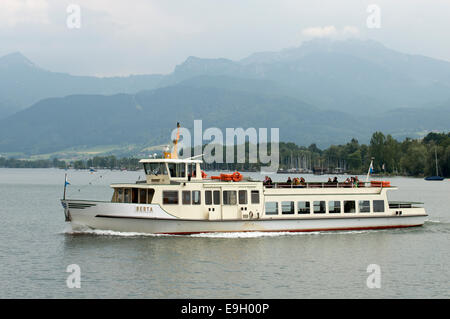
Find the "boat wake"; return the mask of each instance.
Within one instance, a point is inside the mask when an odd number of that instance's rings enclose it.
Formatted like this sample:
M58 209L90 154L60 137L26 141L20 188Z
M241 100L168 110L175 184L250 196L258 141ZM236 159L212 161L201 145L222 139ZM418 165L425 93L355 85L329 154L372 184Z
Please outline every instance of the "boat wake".
M201 233L188 235L162 234L157 234L133 232L122 232L110 230L101 230L88 228L78 229L72 229L69 224L66 229L62 233L66 235L88 235L99 236L132 237L177 237L200 238L227 238L231 239L248 238L279 237L286 236L305 236L341 234L360 234L374 232L378 230L342 231L327 231L305 232L260 232L254 231L250 232L227 232L205 233Z

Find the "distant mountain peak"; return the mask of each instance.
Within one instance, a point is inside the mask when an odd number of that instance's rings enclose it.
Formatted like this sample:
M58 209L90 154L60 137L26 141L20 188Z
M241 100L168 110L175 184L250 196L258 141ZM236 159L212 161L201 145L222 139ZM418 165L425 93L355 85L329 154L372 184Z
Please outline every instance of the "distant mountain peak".
M19 66L23 67L24 66L28 67L37 68L37 66L21 53L19 52L14 52L1 57L0 58L0 67L15 67Z

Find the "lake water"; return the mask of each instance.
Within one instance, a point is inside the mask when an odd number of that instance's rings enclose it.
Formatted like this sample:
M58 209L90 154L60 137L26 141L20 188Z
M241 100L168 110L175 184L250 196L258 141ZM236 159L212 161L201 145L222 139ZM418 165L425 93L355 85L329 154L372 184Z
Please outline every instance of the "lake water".
M450 298L450 181L427 182L422 179L396 177L388 179L400 189L390 194L390 199L424 202L429 218L422 228L343 232L328 232L281 234L215 234L188 236L163 236L97 231L74 233L64 221L64 214L59 200L62 196L65 171L56 169L0 169L0 298L319 298ZM132 182L143 177L143 172L99 171L95 173L69 170L68 198L109 200L112 194L108 184L114 182ZM70 273L65 271L71 263L80 266L81 288L68 288L66 281ZM368 288L366 282L371 273L366 270L371 263L379 266L381 288ZM305 175L307 181L326 181L328 176ZM273 179L284 180L288 175L279 175ZM252 172L253 177L263 178Z

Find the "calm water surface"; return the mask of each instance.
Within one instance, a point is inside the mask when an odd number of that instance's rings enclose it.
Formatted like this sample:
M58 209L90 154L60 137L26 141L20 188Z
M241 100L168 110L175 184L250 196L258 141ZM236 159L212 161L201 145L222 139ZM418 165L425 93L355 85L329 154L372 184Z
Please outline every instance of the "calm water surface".
M0 298L450 298L450 181L432 182L411 178L390 178L391 182L400 188L389 195L391 200L423 201L430 218L423 227L407 229L348 232L327 232L288 234L215 234L188 236L162 236L96 231L75 234L64 221L63 210L59 201L62 196L65 170L53 169L0 169ZM143 172L99 171L93 174L85 171L68 171L71 184L68 188L68 198L109 200L112 194L108 184L115 182L131 182L143 177ZM369 289L366 284L368 264L378 264L381 270L381 288ZM67 288L66 281L68 275L66 269L69 264L78 264L81 270L81 288ZM307 181L326 181L328 176L308 176ZM288 175L278 175L275 179L284 180ZM257 174L251 174L256 178L263 178Z

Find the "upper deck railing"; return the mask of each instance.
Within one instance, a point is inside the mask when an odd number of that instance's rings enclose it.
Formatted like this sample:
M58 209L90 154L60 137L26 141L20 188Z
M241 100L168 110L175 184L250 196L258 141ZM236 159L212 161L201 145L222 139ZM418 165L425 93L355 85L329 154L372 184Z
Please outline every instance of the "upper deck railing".
M284 188L282 189L289 188L388 188L392 187L389 182L373 181L371 182L360 182L348 183L344 182L340 183L328 182L308 182L296 185L291 183L276 182L271 184L264 184L264 188Z

